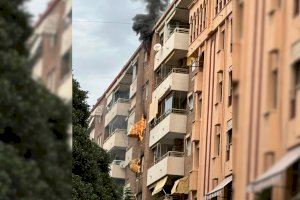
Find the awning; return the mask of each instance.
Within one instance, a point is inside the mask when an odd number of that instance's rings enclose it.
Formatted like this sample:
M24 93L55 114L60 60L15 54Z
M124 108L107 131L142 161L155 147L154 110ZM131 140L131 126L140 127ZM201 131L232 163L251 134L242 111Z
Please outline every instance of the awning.
M176 180L172 188L171 193L172 194L188 194L189 188L189 181L188 177L183 177L183 178Z
M232 176L230 176L226 178L222 181L210 192L206 194L206 198L204 199L210 199L219 195L220 194L222 189L231 182L232 182Z
M152 196L158 193L163 190L164 185L165 185L168 178L168 176L165 177L157 182L155 187L152 193Z
M258 178L250 184L247 188L248 192L258 192L263 190L273 185L280 180L281 176L281 173L298 160L299 160L300 156L300 146L293 149L288 152L275 164L268 170Z

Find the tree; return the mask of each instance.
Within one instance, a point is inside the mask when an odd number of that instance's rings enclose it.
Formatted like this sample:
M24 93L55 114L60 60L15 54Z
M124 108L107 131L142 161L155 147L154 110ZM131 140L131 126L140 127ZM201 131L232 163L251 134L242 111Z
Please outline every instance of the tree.
M135 199L130 187L126 186L125 186L123 190L123 200L134 200Z
M25 44L31 33L31 29L28 22L30 17L28 13L24 10L24 0L10 0L8 1L0 1L0 93L0 192L1 200L12 199L32 200L43 199L53 200L66 199L70 199L72 187L71 182L71 158L70 149L67 143L67 131L71 115L69 106L65 105L59 98L53 95L43 86L32 80L30 71L28 67L28 52Z
M88 92L81 90L79 83L73 79L73 107L72 111L73 131L73 165L72 169L73 191L73 199L88 200L111 200L120 200L120 195L115 184L109 175L109 165L111 161L109 154L107 153L95 143L89 139L87 122L89 114L88 109L89 107L86 101Z

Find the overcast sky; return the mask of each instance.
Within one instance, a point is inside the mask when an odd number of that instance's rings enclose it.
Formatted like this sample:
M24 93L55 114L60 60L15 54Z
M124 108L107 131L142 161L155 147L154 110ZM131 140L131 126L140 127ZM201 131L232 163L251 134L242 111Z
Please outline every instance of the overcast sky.
M89 91L89 98L88 102L90 105L94 105L99 97L100 97L133 53L140 43L137 36L132 30L132 18L138 13L144 12L145 5L136 0L73 0L73 72L75 77L80 83L83 89Z
M73 73L75 77L80 83L83 89L89 91L89 97L88 102L91 106L95 104L97 100L103 93L133 53L140 43L137 36L132 30L132 19L136 14L145 12L145 4L140 0L73 0ZM35 16L34 21L39 17L37 16L45 10L49 0L32 0L27 3L28 10Z

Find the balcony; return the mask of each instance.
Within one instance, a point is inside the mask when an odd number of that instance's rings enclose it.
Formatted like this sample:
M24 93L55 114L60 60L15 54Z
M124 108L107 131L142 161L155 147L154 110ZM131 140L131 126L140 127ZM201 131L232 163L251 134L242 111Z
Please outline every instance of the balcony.
M154 70L156 70L168 57L169 59L167 60L177 60L185 57L188 49L189 39L189 29L183 28L175 28L168 39L165 42L165 43L161 49L161 50L156 53L154 60Z
M184 154L183 152L169 151L167 153L154 163L154 165L148 169L147 178L147 186L151 185L152 184L167 175L182 176L184 176Z
M164 140L168 141L173 139L176 138L183 138L185 133L186 133L186 127L187 119L186 112L185 110L177 109L170 109L170 110L156 120L152 123L150 124L150 128L153 128L150 131L149 147L151 147L155 145L158 141Z
M105 117L105 127L117 116L128 116L129 112L130 104L129 99L124 99L120 98L112 105L111 109L108 110L108 112Z
M123 160L115 160L111 163L110 167L111 171L110 169L110 175L112 178L119 179L125 179L125 164Z
M132 83L130 86L130 89L129 98L132 98L135 94L137 90L137 77Z
M188 71L187 69L177 68L173 68L167 76L163 79L158 82L156 87L153 93L153 98L157 100L159 100L166 92L170 90L181 91L188 91L189 77Z
M104 141L103 148L104 149L108 151L112 151L115 148L121 148L125 149L128 143L127 137L126 134L126 130L121 129L117 129Z

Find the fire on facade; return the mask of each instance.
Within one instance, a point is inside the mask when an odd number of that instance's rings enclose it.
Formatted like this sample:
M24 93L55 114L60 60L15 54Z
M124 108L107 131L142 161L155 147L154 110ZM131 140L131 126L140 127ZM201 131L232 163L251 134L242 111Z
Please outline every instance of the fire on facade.
M110 174L117 183L130 189L137 199L228 199L244 200L263 199L286 200L299 199L300 193L300 79L300 15L299 0L289 1L217 0L213 1L203 0L174 0L168 5L168 0L146 1L148 13L135 15L133 29L140 37L142 43L137 49L105 92L97 101L90 114L90 138L110 153L112 161Z

